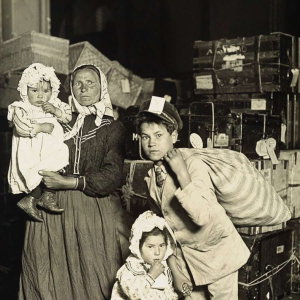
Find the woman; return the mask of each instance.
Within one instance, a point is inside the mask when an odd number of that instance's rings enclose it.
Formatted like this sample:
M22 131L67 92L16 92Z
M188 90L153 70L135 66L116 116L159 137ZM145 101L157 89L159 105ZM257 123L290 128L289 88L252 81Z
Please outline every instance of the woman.
M71 85L72 97L69 101L74 112L72 121L64 126L66 143L69 147L70 157L70 162L66 169L66 175L62 176L55 172L40 171L46 187L57 190L57 202L65 210L63 215L54 215L42 213L44 223L27 222L20 283L19 300L81 300L110 299L112 289L117 271L121 266L122 262L116 229L118 214L109 196L120 184L123 165L124 127L119 121L114 121L112 107L107 90L107 83L104 75L95 65L82 65L75 69L71 77Z

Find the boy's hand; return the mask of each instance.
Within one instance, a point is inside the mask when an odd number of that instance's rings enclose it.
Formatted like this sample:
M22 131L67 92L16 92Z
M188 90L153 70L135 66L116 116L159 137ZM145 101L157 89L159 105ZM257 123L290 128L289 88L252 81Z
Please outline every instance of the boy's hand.
M175 174L179 174L184 169L186 169L186 165L184 161L180 151L178 149L174 149L169 151L168 151L163 158L169 165L172 170Z
M191 182L191 179L187 169L186 163L185 162L180 151L181 150L175 149L168 151L166 155L163 157L164 159L169 165L171 169L176 175L180 185L181 189L182 189Z
M193 289L193 286L190 280L184 275L180 272L180 276L176 275L178 276L174 277L174 286L176 290L180 292L185 296L190 295Z
M42 107L45 112L50 113L54 115L56 115L56 107L55 107L51 104L49 102L45 102L47 103L44 103Z
M149 272L148 273L154 278L152 279L156 279L160 274L162 274L165 268L163 264L161 262L157 261L155 261L149 270Z
M41 132L50 134L52 133L54 128L54 124L50 123L38 123L36 124L35 125L35 129L36 133L37 133Z

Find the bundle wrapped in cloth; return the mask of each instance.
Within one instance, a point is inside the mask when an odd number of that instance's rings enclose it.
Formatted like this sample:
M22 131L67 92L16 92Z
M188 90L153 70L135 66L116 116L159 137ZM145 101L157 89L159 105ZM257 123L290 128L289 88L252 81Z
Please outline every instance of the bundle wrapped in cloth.
M269 226L279 224L288 220L291 218L291 213L281 198L277 193L274 188L252 164L244 154L230 150L224 149L187 149L181 148L181 153L185 159L191 155L196 155L200 157L204 163L209 166L209 174L215 189L217 198L219 202L224 208L233 223L238 226Z

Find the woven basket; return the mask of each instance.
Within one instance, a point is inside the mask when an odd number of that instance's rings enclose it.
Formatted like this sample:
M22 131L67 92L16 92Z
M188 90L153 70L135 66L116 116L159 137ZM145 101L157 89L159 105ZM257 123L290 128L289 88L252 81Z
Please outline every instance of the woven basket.
M33 63L41 63L47 66L52 66L57 73L68 75L69 71L69 40L51 36L33 31L30 31L0 44L0 73L5 73L13 71L22 70L26 68Z
M71 73L74 69L74 68L82 64L93 64L100 68L102 72L106 75L108 74L108 73L111 69L111 61L98 50L88 42L82 42L71 45L70 44L69 51L70 56L69 63L69 69Z
M112 103L117 106L121 107L125 109L130 106L135 104L141 92L144 82L144 80L138 76L135 75L126 69L116 61L113 61L112 64L113 68L109 74L108 83L108 90ZM122 80L129 80L130 92L124 92L122 88Z

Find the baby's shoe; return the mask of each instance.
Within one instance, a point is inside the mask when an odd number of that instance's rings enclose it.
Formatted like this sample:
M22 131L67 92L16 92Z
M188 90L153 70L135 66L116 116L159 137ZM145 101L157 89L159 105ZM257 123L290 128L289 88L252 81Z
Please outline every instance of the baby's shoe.
M37 210L36 205L37 199L29 195L27 195L17 203L17 206L30 216L30 217L36 221L41 222L43 222L42 215L41 217L41 212Z
M37 203L37 204L45 209L54 213L63 213L64 211L64 209L59 207L56 202L56 194L52 192L46 191L42 194L42 195Z

